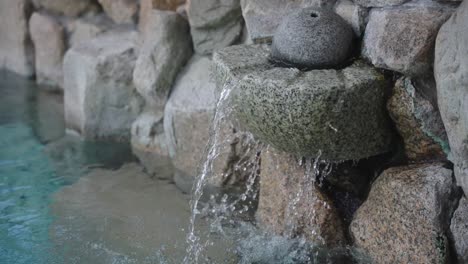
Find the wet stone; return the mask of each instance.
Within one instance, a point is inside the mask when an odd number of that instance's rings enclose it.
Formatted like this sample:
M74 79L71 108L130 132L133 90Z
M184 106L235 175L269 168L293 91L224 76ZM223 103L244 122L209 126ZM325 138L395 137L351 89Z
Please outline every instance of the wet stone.
M309 68L313 69L322 68L330 68L337 67L345 63L351 54L354 34L352 29L345 20L331 10L318 8L307 8L292 13L284 19L278 28L273 40L272 51L272 59L277 62L286 66L292 66L300 68Z
M275 67L268 61L269 53L267 46L253 46L236 46L227 48L215 54L214 59L216 71L215 76L219 89L223 87L233 89L230 100L236 114L243 125L261 140L281 150L299 155L315 157L319 155L326 160L345 160L365 158L389 151L392 136L385 110L385 94L387 82L381 74L360 61L343 70L317 70L303 72L296 69Z

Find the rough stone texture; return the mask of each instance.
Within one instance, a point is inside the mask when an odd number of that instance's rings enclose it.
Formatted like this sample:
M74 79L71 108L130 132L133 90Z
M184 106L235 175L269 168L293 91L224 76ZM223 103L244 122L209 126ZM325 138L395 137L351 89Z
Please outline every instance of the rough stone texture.
M465 193L468 193L468 80L466 74L468 71L468 33L465 28L468 22L468 1L463 1L456 13L450 19L441 29L437 38L435 57L435 74L437 85L438 101L440 112L442 116L449 140L451 151L450 159L455 165L455 175L457 179L457 184L463 187Z
M210 54L215 50L231 45L240 38L242 30L242 14L239 0L191 0L188 4L188 14L193 42L195 51L200 54Z
M360 36L363 34L366 27L368 14L368 9L356 4L350 0L338 0L334 7L334 11L346 21L353 29L356 36Z
M448 18L454 9L450 7L441 6L437 4L426 3L422 4L406 5L398 7L375 9L370 10L369 19L364 37L362 55L377 67L400 72L406 75L413 76L421 75L431 70L433 59L435 38L440 27Z
M216 105L215 84L210 80L211 62L208 58L202 57L194 57L181 74L175 85L165 109L164 114L164 125L170 153L177 171L175 175L180 185L186 185L181 182L186 182L190 184L198 172L197 170L200 163L205 155L205 150L209 140L211 123Z
M354 245L363 250L373 258L376 264L390 263L448 263L449 246L446 232L449 226L449 218L455 208L456 202L456 194L451 170L443 168L441 164L425 164L423 165L391 168L385 171L374 183L367 200L358 210L350 227L351 235L354 241Z
M138 0L98 0L105 12L115 23L119 24L130 23L134 23L136 19L138 12Z
M150 14L153 9L166 10L174 11L177 9L178 5L186 1L176 0L140 0L139 22L138 26L140 31L144 31L144 28L147 26L148 22L148 18Z
M89 11L96 11L98 8L98 3L94 0L32 0L34 6L38 9L46 9L46 10L56 14L68 16L72 17L76 17Z
M450 227L454 243L455 252L456 252L459 263L468 263L468 201L466 197L462 197L456 210L452 218Z
M192 52L188 23L182 17L176 13L171 11L166 11L152 10L149 19L151 27L147 31L143 33L143 42L133 74L133 81L138 91L146 101L146 108L159 115L163 110L173 83L177 74L191 56Z
M126 141L130 139L130 126L140 111L142 102L132 83L132 73L135 65L137 34L131 31L115 31L74 47L67 52L64 61L65 118L68 128L77 131L86 138L93 139L104 139Z
M393 6L397 6L405 3L411 0L354 0L355 3L362 6L367 7L378 7Z
M336 1L337 0L312 0L306 1L284 0L241 0L242 14L245 20L248 32L250 37L254 43L258 43L271 42L273 36L282 19L292 11L294 10L312 7L319 7L332 8Z
M63 79L62 62L66 47L64 32L64 28L52 17L35 12L32 16L29 23L30 27L31 37L34 44L35 56L36 81L41 84L56 88L63 89Z
M402 78L397 81L393 90L393 94L387 103L387 107L391 117L404 141L406 155L412 161L424 161L445 160L446 156L445 152L449 152L448 140L440 114L433 106L430 101L423 98L413 85L412 81L408 78Z
M21 75L28 77L34 75L34 51L28 29L28 22L32 9L28 0L0 0L0 68L7 69Z
M131 136L131 140L132 152L136 155L148 174L161 178L161 176L173 178L173 171L172 164L169 153L169 149L164 131L163 122L163 116L158 116L151 112L145 112L140 115L132 125Z
M331 10L318 8L308 8L295 11L288 15L282 22L278 28L273 38L273 43L271 49L271 58L279 63L290 67L307 68L311 69L339 67L344 64L351 54L353 45L353 30L343 19Z
M321 245L336 246L345 243L344 229L331 200L324 194L320 190L316 185L312 175L308 175L306 168L300 165L298 160L290 155L276 150L271 147L267 147L261 154L260 185L260 190L259 203L256 215L260 226L276 234L292 237L303 237L312 242Z
M392 136L385 110L385 96L387 83L383 76L372 68L359 61L342 70L316 70L305 72L290 68L276 68L268 61L269 51L266 46L233 46L216 53L214 57L218 88L225 87L232 90L231 100L240 121L255 135L261 140L272 145L281 150L304 156L317 156L320 152L322 158L328 160L347 160L364 158L388 151Z
M87 41L92 39L110 30L114 25L111 19L104 15L98 15L96 16L81 18L75 20L71 20L66 24L67 30L69 33L69 41L68 45L71 47Z

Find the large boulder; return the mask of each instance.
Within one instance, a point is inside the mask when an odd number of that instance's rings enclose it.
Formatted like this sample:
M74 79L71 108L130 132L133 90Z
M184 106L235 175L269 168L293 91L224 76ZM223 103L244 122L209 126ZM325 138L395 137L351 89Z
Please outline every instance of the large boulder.
M307 68L311 69L339 67L346 63L352 52L354 36L352 29L345 20L331 10L320 8L307 8L293 12L285 18L283 20L274 36L272 45L271 58L277 62L290 67Z
M172 11L168 11L152 10L149 17L150 25L142 34L143 41L133 74L133 81L138 91L145 100L147 109L155 113L162 113L173 83L178 73L188 60L192 54L192 50L188 23L178 14Z
M34 6L38 9L44 9L48 11L56 14L68 16L72 17L76 17L85 13L89 11L95 11L99 9L99 7L96 0L32 0Z
M446 160L446 155L449 151L448 140L440 114L430 101L423 97L413 84L410 78L400 78L395 84L392 95L387 103L387 107L399 133L402 137L404 142L406 156L412 161L423 161Z
M86 138L93 139L105 139L125 141L130 140L130 128L140 111L142 102L132 83L132 74L137 56L136 52L137 34L132 31L114 31L71 48L65 55L64 66L65 115L67 127L80 133Z
M39 84L43 84L54 88L63 89L63 79L62 62L66 47L64 28L53 17L41 14L36 12L32 15L29 23L31 35L34 44L35 54L35 58L36 80Z
M135 23L138 12L138 0L98 0L105 12L114 22L118 24L129 23Z
M94 16L68 20L66 24L67 31L68 35L68 46L71 47L90 40L110 30L115 25L110 18L103 14Z
M352 160L368 157L389 151L391 146L392 134L385 109L385 95L388 83L383 76L374 69L359 61L341 70L315 70L304 72L294 68L279 68L269 62L269 47L254 44L253 46L233 46L218 52L214 55L216 70L215 76L219 87L232 91L230 100L241 123L262 141L284 151L302 156L319 156L328 160Z
M28 0L19 0L15 1L7 0L0 0L0 68L7 69L21 75L29 77L34 75L34 50L28 29L28 21L32 11L32 7Z
M395 71L411 76L417 76L426 73L432 69L435 38L440 27L448 18L453 11L452 7L443 6L428 2L430 3L409 4L401 6L388 8L375 8L370 11L369 18L364 37L362 53L364 57L377 67Z
M362 6L367 7L379 7L392 6L396 6L401 5L411 0L354 0L355 3Z
M337 0L315 0L305 1L283 0L241 0L242 12L250 38L255 43L259 43L270 42L278 26L280 25L282 18L287 16L291 11L310 7L320 7L332 9L336 1Z
M383 172L374 183L366 201L357 211L351 224L350 230L355 246L369 254L376 264L391 263L447 263L449 256L449 245L447 234L451 215L456 204L456 189L452 177L452 171L445 168L440 164L424 164L405 167L394 167Z
M441 29L437 38L435 57L435 74L437 85L438 104L447 133L451 149L451 154L450 158L455 165L455 175L457 179L457 184L463 187L465 193L468 193L468 86L468 81L466 74L468 71L468 33L465 28L468 22L468 1L464 1L457 11Z
M468 201L466 197L462 197L456 210L452 218L450 227L454 244L454 247L459 263L468 263Z
M347 22L353 29L356 36L360 37L363 33L365 29L367 22L368 13L368 9L359 5L355 4L352 0L338 0L335 5L333 10Z
M345 238L343 225L332 202L318 187L315 183L315 178L314 169L306 167L314 165L305 163L300 166L300 161L293 156L289 154L278 151L271 147L267 147L261 154L260 185L259 203L256 216L260 226L265 229L279 235L283 235L289 237L303 237L317 245L326 245L331 247L345 244Z
M223 48L234 43L240 38L243 26L242 25L242 16L240 4L240 0L191 0L188 4L188 14L195 51L200 54L210 54L215 50Z

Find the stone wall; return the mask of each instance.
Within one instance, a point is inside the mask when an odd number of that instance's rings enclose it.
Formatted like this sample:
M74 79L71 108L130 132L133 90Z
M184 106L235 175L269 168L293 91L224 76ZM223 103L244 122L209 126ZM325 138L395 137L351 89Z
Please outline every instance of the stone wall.
M206 157L206 148L215 143L216 153L208 183L218 188L243 184L250 174L260 176L257 218L260 227L282 236L299 237L329 246L353 245L369 254L376 263L449 263L458 258L462 263L468 259L468 235L466 198L456 208L461 195L458 185L468 192L468 104L467 89L468 1L448 0L199 0L181 0L0 0L0 67L34 79L45 88L64 93L67 129L76 131L89 140L128 141L148 174L173 180L183 191L189 191ZM270 43L277 41L275 33L286 16L312 10L311 16L333 13L353 36L333 45L324 45L324 38L314 38L300 25L285 33L293 54L307 45L317 45L317 51L338 47L349 50L340 65L317 69L302 67L280 67L270 60ZM227 92L233 92L225 103L217 100ZM311 174L311 161L317 162L317 171ZM300 39L293 37L295 32L305 32ZM167 163L171 163L174 170L166 173ZM298 191L303 195L294 200ZM326 27L323 32L334 32Z

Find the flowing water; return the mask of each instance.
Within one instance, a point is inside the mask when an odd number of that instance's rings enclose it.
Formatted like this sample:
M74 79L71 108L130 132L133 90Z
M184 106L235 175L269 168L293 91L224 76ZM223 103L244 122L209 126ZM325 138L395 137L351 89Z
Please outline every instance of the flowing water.
M291 239L267 234L256 227L254 215L258 198L258 174L262 144L252 144L247 152L257 154L241 159L235 166L237 170L247 170L252 172L246 176L244 185L227 189L205 191L213 170L213 163L219 154L222 141L219 127L230 112L224 105L229 97L230 90L224 91L218 104L218 111L214 119L208 157L195 184L192 196L185 195L171 182L150 178L132 156L128 145L87 142L65 133L62 96L41 92L37 86L14 75L2 72L0 79L0 263L11 264L101 264L154 263L158 264L233 263L247 264L252 263L358 263L354 262L342 262L342 256L351 256L355 259L356 252L348 248L328 250L320 249L300 238ZM303 180L314 185L320 165L319 159L305 159L306 173ZM291 198L289 209L291 216L296 213L295 204L304 200L310 191L305 184L302 192ZM243 136L253 142L252 135L244 132Z

